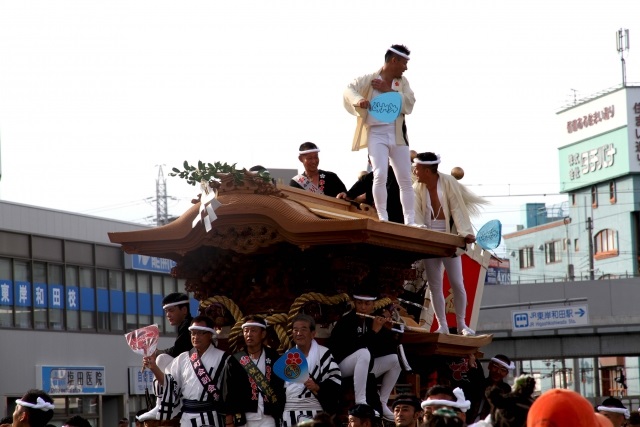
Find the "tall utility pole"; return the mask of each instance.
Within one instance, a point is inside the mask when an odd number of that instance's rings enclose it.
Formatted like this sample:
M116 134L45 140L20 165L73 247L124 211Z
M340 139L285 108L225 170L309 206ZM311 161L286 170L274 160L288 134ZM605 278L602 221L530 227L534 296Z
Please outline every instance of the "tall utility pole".
M591 281L595 280L594 263L593 233L593 229L592 218L588 216L587 221L587 226L589 242L589 275Z
M156 206L157 210L156 221L156 225L159 226L166 225L168 222L167 192L166 187L166 180L163 173L162 165L158 165L158 177L156 181Z
M624 56L625 52L629 52L629 30L620 28L617 32L616 35L617 50L620 55L621 59L622 71L622 87L626 87L626 64Z

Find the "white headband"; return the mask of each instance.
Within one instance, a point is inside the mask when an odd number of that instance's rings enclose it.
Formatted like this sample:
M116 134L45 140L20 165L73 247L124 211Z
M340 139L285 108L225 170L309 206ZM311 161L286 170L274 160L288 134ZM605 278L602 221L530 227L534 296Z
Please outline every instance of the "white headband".
M41 397L37 397L36 404L28 402L18 399L15 401L18 405L35 409L39 409L45 411L52 410L56 409L55 408L54 404L44 401Z
M441 163L440 155L436 155L436 160L431 161L427 161L419 160L417 157L413 159L413 163L415 164L432 165Z
M513 362L512 361L509 365L505 362L497 358L491 358L491 361L499 365L500 365L509 370L511 370L515 369L515 366Z
M266 329L267 327L266 325L256 322L248 322L243 324L242 323L241 328L243 329L246 327L253 326L260 327Z
M604 406L598 406L597 409L600 412L604 411L607 412L617 413L622 414L624 415L625 419L629 419L630 415L629 409L625 408L612 407Z
M189 331L196 330L204 331L209 332L215 335L218 333L213 329L208 327L195 325L193 325L188 328Z
M163 305L163 310L168 308L174 306L185 304L189 304L189 301L187 300L183 300L185 301L181 301L170 303Z
M320 152L320 149L318 148L314 148L316 149L311 149L300 151L299 150L299 155L302 155L316 152Z
M376 297L359 295L353 295L353 298L356 299L366 301L374 301L377 299Z
M408 55L404 53L399 51L392 47L391 46L388 50L408 60L410 59L409 55Z
M456 408L463 412L465 412L469 410L471 404L469 400L465 400L465 396L463 390L460 388L455 388L453 392L457 400L455 401L439 399L432 399L428 398L420 404L423 410L428 406L437 406L435 405L446 406Z

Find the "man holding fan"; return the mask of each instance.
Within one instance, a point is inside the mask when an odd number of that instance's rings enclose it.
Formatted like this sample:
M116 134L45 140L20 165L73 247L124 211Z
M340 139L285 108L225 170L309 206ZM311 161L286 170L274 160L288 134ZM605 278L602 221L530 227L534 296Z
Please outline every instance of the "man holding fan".
M367 147L373 170L373 196L379 219L388 222L386 185L389 164L393 167L400 189L400 195L405 224L414 225L414 196L411 185L411 162L405 115L411 113L416 99L408 81L403 75L407 68L410 52L405 46L394 44L385 52L385 63L379 71L356 78L345 90L343 95L344 107L351 114L357 116L357 124L352 147L352 152ZM390 123L380 121L370 114L371 102L377 95L394 92L401 96L401 107L395 120Z

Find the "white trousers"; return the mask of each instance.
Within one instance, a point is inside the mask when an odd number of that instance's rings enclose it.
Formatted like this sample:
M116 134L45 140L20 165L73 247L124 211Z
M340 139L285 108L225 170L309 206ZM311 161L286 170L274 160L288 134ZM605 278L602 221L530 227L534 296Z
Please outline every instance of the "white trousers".
M276 427L275 419L271 416L267 415L263 415L261 419L256 420L252 420L248 419L247 418L246 427Z
M370 361L370 352L366 349L359 349L344 359L339 365L342 376L353 376L354 384L355 404L367 404L366 395L368 369ZM390 395L401 372L401 367L396 353L376 358L375 358L371 372L378 378L383 375L382 384L380 390L380 401L383 406L387 404Z
M386 186L388 175L388 169L389 163L394 171L400 190L400 196L405 224L411 224L415 222L414 194L411 179L411 162L409 145L396 145L395 136L395 125L387 126L373 126L369 128L368 151L373 171L373 186L372 191L376 209L379 219L388 221L387 204L387 191Z
M431 300L439 327L448 327L446 319L445 304L445 300L443 292L443 282L444 270L446 270L451 288L453 292L454 305L457 324L457 328L460 329L466 326L465 317L467 302L466 292L463 281L461 256L452 257L448 257L424 259L423 261L427 277Z

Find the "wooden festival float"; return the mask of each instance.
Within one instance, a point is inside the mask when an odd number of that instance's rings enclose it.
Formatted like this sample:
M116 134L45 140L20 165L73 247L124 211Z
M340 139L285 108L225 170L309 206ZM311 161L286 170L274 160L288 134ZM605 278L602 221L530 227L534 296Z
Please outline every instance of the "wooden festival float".
M328 337L331 325L349 308L351 289L362 282L375 283L384 298L377 303L379 308L406 296L404 285L421 280L413 262L426 258L451 256L465 246L463 238L449 234L378 220L374 209L283 185L275 186L267 176L233 169L232 173L218 174L203 187L204 191L191 208L169 225L138 231L109 233L110 241L121 245L124 252L171 259L177 262L171 275L186 281L186 289L200 301L200 311L214 319L220 331L220 346L234 350L241 340L240 319L246 314L263 314L268 317L270 345L284 351L291 346L289 321L301 311L311 315L317 320L319 340ZM464 356L476 353L493 338L489 335L469 337L431 333L435 326L431 309L418 309L414 318L401 308L404 331L400 339L411 363L429 355ZM468 295L467 323L475 330L489 255L474 245L463 257L464 277ZM445 292L451 325L455 325L452 302L445 276Z

